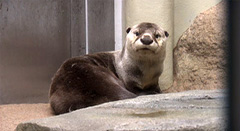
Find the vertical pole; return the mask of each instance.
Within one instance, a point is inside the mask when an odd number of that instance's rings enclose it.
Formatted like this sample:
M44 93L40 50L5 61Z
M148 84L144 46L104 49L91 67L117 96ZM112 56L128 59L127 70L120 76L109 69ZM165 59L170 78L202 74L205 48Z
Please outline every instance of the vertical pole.
M116 0L118 1L114 1L114 11L115 27L115 50L120 50L122 48L123 40L123 11L122 13L123 9L123 0Z
M85 30L86 36L85 34L86 39L85 37L86 41L86 54L88 54L88 0L85 0L85 25L86 23L85 27L86 26Z

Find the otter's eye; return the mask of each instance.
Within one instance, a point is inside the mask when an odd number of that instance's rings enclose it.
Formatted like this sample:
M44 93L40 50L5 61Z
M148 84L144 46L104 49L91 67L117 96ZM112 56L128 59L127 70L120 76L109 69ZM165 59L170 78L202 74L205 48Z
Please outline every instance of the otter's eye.
M160 38L161 37L158 33L157 35L156 33L155 38Z
M139 36L139 32L135 32L135 35L138 36Z

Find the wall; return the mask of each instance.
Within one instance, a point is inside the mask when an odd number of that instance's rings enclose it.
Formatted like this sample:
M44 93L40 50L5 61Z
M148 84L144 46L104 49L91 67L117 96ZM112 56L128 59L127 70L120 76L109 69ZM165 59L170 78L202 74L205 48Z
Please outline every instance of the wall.
M64 60L70 57L70 36L67 34L70 34L70 3L66 1L50 0L35 1L27 0L20 0L16 1L12 0L0 0L0 77L0 104L19 103L46 102L48 101L48 92L51 80L51 78Z
M162 90L169 88L172 84L173 80L173 65L172 54L173 48L181 35L190 25L195 17L200 13L215 5L222 0L150 0L124 0L124 8L125 8L123 12L125 17L123 19L124 27L123 31L128 27L132 26L141 22L153 22L159 25L164 29L169 32L170 35L168 40L167 47L167 54L166 58L164 62L164 71L159 80L159 85ZM126 33L124 36L125 37Z
M88 41L87 46L88 44L88 49L87 53L94 53L104 51L110 51L114 50L115 46L114 41L115 36L114 33L114 0L87 0L87 25L86 23L87 29L88 29L86 33L87 33Z
M48 102L48 95L51 79L62 63L68 58L90 53L114 50L114 0L40 0L42 1L34 0L0 0L0 104L21 103L31 103Z

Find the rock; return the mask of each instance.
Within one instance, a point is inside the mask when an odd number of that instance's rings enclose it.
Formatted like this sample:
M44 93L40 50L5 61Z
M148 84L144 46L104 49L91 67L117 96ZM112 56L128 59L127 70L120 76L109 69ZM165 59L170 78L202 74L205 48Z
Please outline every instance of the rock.
M78 110L73 112L57 116L41 119L34 120L19 124L16 129L16 131L30 131L34 130L55 131L61 130L62 131L70 131L85 130L89 131L94 130L219 130L217 131L226 130L227 118L225 115L225 110L229 107L224 103L224 99L226 98L224 90L213 90L209 91L205 90L196 90L194 91L190 91L178 93L174 93L153 95L141 96L134 99L130 99L106 103L101 105Z
M179 40L174 50L174 80L173 87L166 92L173 92L186 90L207 89L215 89L222 88L226 87L227 73L227 61L228 43L227 20L227 1L222 1L217 5L202 13L196 17L193 23L183 34Z

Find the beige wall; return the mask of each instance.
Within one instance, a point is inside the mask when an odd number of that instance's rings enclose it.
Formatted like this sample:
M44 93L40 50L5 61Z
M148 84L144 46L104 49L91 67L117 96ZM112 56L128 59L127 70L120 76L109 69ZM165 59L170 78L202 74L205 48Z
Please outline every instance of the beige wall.
M173 64L172 60L173 56L173 48L175 44L184 31L189 27L195 17L201 12L208 9L213 6L220 2L222 0L124 0L123 7L124 7L123 12L123 21L124 25L123 26L124 30L129 27L142 22L153 22L159 25L164 29L169 32L170 35L168 40L167 47L167 54L166 58L164 62L164 71L159 80L159 84L162 90L169 88L172 84L173 80ZM127 36L125 34L123 37Z

